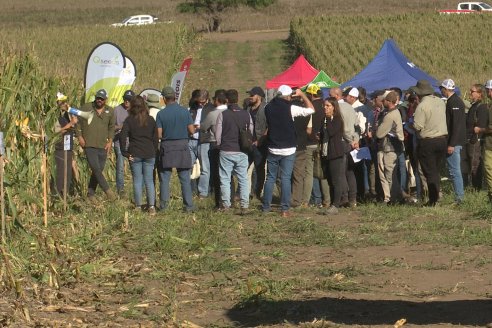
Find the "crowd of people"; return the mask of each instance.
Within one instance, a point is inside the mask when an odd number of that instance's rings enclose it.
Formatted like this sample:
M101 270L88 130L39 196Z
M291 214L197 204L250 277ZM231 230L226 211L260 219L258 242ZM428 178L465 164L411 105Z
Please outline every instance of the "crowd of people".
M492 81L470 86L468 103L463 101L457 93L454 81L446 78L441 84L439 94L426 79L403 91L396 87L377 91L368 96L363 87L333 88L324 93L315 83L308 86L305 92L285 85L280 86L272 98L267 101L264 90L257 86L248 91L242 104L237 89L217 89L211 99L208 90L199 89L192 92L188 108L179 105L172 87L165 87L159 96L152 93L145 98L128 89L124 94L122 103L114 109L106 105L107 94L104 89L97 91L94 101L83 105L79 110L94 113L92 120L74 117L68 114L68 98L59 93L57 101L61 113L54 131L70 138L70 161L74 137L84 150L91 173L87 195L92 200L99 185L111 201L125 193L124 165L127 158L132 173L134 206L153 214L168 207L170 196L170 180L174 168L179 178L184 211L195 210L194 199L205 199L213 195L215 206L220 211L229 212L236 201L241 214L248 214L251 198L261 200L261 212L272 211L274 189L278 188L280 215L288 218L292 207L320 206L325 214L337 214L340 207L356 207L359 202L380 202L384 204L415 203L434 207L441 197L440 182L445 163L453 188L455 205L459 206L465 199L465 190L468 185L476 190L487 189L489 200L492 204L492 110L485 102L487 97L492 98ZM111 147L116 155L116 195L111 189L103 173L106 160ZM61 194L65 193L65 177L61 165L63 141L56 146L57 180L56 189ZM191 171L197 160L201 166L198 179L191 179ZM159 200L156 196L157 176L159 187ZM147 199L143 201L144 188ZM71 178L68 174L68 189Z

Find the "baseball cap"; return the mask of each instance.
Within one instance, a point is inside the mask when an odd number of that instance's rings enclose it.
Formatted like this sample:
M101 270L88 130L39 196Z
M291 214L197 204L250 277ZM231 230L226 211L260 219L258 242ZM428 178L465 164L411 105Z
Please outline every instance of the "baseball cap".
M492 89L492 80L488 80L485 84L485 88L488 89Z
M348 94L349 95L354 97L357 98L359 97L359 91L358 89L354 87L354 88L351 89Z
M455 88L455 84L453 80L451 79L446 79L441 83L441 87L442 87L449 90L454 90Z
M164 87L161 93L163 97L171 97L175 96L175 93L173 88L169 86L165 86L167 87Z
M258 86L255 86L250 90L246 92L251 96L256 95L258 95L263 98L265 97L265 94L262 88Z
M105 89L101 89L96 92L95 97L96 99L99 98L106 100L107 98L107 93Z
M135 93L131 90L126 90L123 95L123 99L126 100L130 101L131 100L135 97Z
M60 92L57 92L56 97L56 101L65 101L69 98L67 96Z
M316 84L309 84L306 90L306 93L308 93L313 95L317 95L319 90L320 90L320 87Z
M287 96L291 95L293 91L292 88L286 85L280 85L278 89L278 93L279 93L283 96Z

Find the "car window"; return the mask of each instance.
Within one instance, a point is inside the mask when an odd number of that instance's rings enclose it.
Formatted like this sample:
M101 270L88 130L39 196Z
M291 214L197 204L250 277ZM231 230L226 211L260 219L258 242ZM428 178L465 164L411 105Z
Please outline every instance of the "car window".
M480 6L484 9L492 9L492 6L488 5L490 4L484 3L480 3Z
M128 19L127 25L138 25L140 20L139 19L138 17L135 17L131 18L129 21Z
M472 4L471 6L471 10L481 11L479 10L483 9L478 5L476 4Z
M463 10L467 10L468 8L468 4L460 4L460 9Z

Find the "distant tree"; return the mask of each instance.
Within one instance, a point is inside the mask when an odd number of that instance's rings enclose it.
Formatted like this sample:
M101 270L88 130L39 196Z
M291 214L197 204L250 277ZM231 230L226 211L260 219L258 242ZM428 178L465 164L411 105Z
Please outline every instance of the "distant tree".
M208 24L208 31L219 31L223 16L224 11L229 8L235 8L239 6L245 6L257 9L263 8L271 5L277 1L275 0L186 0L177 6L178 11L185 13L192 13L200 15L205 18Z

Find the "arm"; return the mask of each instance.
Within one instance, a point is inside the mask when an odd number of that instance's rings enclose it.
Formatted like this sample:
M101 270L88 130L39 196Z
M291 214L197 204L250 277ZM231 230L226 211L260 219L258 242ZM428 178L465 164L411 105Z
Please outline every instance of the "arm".
M153 128L152 138L154 149L157 153L159 141L158 132L158 130L155 122L152 118Z
M216 124L215 126L215 130L216 144L219 146L221 143L221 138L223 121L223 117L222 113L220 113L217 118Z
M107 142L105 146L105 149L108 153L111 149L112 143L114 137L115 129L115 119L114 114L113 112L111 116L110 114L110 118L108 124L108 129Z
M130 129L129 125L128 120L125 120L123 124L121 132L119 134L120 149L123 156L129 158L131 157L131 155L127 150L127 139L129 135L129 131Z
M387 135L391 130L393 124L393 120L391 117L392 115L387 114L383 119L376 132L376 137L379 139L381 139L387 136Z

